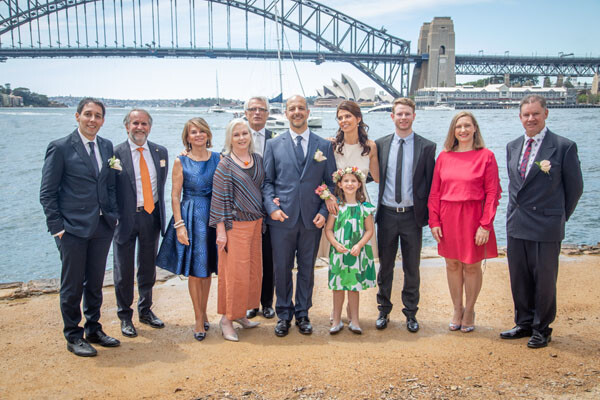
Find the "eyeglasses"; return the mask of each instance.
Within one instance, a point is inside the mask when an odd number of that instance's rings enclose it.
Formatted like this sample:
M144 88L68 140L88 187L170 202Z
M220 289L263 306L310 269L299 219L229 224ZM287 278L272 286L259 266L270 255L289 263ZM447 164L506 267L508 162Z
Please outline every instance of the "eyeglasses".
M246 110L252 113L259 112L264 113L268 111L266 108L252 107L254 108L249 108Z

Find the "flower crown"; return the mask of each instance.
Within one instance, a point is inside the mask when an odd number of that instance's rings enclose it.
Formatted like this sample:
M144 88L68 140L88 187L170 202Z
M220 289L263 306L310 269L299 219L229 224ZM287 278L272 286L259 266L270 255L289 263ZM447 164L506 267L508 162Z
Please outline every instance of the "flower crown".
M332 174L332 176L334 183L335 183L339 182L344 175L348 174L352 174L356 176L360 181L364 183L366 178L364 174L358 167L354 166L352 167L348 167L341 169L339 169Z

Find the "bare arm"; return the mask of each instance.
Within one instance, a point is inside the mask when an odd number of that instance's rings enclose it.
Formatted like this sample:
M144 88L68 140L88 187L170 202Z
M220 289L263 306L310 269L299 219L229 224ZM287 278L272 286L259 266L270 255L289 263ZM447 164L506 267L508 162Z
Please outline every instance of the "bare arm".
M378 155L377 151L377 147L374 141L369 141L369 145L371 150L369 154L369 172L371 176L376 183L380 183L379 166Z
M369 215L365 220L365 232L363 236L360 241L353 246L350 252L352 256L358 256L361 250L369 241L373 235L374 231L374 227L373 216Z
M176 158L174 163L172 175L172 190L171 197L173 214L173 218L175 223L182 220L181 211L181 197L183 182L183 170L180 159ZM176 228L177 238L179 242L185 245L189 245L189 241L186 226L181 226Z
M340 253L345 253L349 251L346 248L336 240L333 231L334 223L337 216L329 214L325 228L325 233L326 237L333 247Z

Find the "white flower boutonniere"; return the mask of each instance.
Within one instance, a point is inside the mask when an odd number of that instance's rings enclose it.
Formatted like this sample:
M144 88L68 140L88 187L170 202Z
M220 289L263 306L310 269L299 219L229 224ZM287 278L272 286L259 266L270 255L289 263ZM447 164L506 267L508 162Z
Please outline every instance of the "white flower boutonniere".
M317 149L317 150L314 155L314 157L313 157L315 161L320 162L327 160L327 156L326 158L321 150Z
M547 160L543 160L539 162L535 162L535 163L540 169L540 170L546 174L549 174L550 168L551 170L551 165L550 161Z
M281 133L282 132L272 131L271 135L271 139L278 137Z
M114 156L112 156L112 157L108 159L109 167L118 171L122 171L122 168L120 159L119 159Z

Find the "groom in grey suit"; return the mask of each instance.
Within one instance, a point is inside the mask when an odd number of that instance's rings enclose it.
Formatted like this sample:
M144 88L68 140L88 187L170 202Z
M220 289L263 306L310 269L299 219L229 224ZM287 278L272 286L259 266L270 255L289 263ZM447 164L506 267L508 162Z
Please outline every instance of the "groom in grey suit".
M507 166L509 178L509 201L507 211L507 254L512 292L515 309L515 327L500 334L502 339L514 339L530 337L527 345L531 348L545 348L550 341L552 329L548 326L556 319L556 289L561 243L565 235L565 224L574 211L583 191L583 181L576 143L550 131L545 125L548 112L545 99L538 95L528 95L521 101L519 114L525 133L507 145Z
M290 123L290 130L267 141L264 157L265 177L263 188L263 196L264 206L268 215L267 223L270 229L275 273L276 311L279 320L275 328L275 334L281 337L287 335L293 316L301 333L306 334L312 333L312 327L307 313L312 304L312 294L314 282L314 266L322 229L328 216L326 204L314 191L324 181L333 193L332 174L336 168L332 147L330 142L309 131L307 122L309 110L305 99L297 94L286 101L286 115ZM294 256L297 260L297 277L295 303L292 301ZM279 198L279 206L273 202L273 198Z

